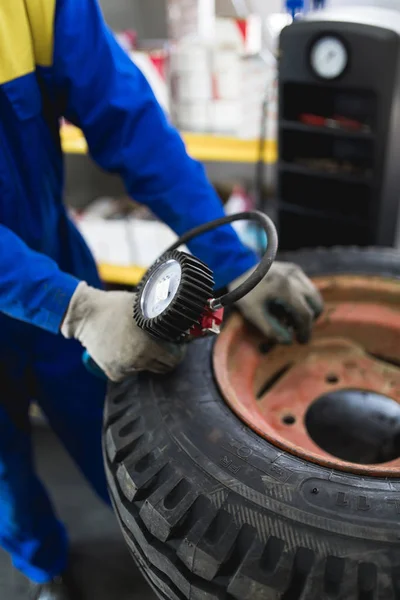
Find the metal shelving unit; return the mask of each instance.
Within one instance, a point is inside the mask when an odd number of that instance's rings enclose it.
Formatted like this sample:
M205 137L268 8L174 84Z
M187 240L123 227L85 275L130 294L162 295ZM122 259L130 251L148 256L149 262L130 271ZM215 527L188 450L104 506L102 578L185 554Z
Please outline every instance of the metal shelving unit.
M338 11L316 13L310 18L295 23L283 31L280 39L279 108L278 215L281 250L295 250L302 247L346 245L370 245L395 246L400 214L398 195L400 173L398 166L398 146L399 114L397 110L400 16L389 22L383 11L381 18L383 27L379 27L362 12Z

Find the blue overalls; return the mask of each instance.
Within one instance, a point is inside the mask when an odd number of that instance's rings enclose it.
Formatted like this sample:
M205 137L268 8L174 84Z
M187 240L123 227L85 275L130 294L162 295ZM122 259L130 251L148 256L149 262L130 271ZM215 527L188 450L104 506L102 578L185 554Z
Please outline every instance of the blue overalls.
M82 349L77 342L64 340L58 332L71 297L79 281L84 280L95 287L100 285L94 262L83 240L68 218L62 203L64 172L59 136L59 120L62 116L83 129L93 158L103 169L121 174L130 196L148 206L178 234L206 221L222 216L222 208L200 165L188 157L180 137L168 123L143 76L121 49L104 23L96 0L0 0L0 545L11 554L15 566L36 582L45 582L64 569L67 558L67 540L64 528L55 515L47 495L35 473L31 455L28 409L31 398L37 400L55 431L98 494L107 501L100 443L104 384L86 372L81 363ZM255 265L256 257L241 244L231 228L227 227L203 236L191 244L191 250L214 270L219 288Z

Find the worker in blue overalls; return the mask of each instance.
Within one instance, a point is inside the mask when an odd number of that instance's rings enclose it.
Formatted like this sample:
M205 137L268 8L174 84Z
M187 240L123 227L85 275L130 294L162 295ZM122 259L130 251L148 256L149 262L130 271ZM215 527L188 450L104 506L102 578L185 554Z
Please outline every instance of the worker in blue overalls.
M52 427L95 490L108 502L100 443L105 383L86 372L81 359L84 346L111 379L118 381L138 369L164 373L180 362L181 352L173 346L160 346L135 325L132 318L132 293L102 291L95 264L81 236L69 220L62 203L64 176L58 126L62 116L83 129L93 159L104 169L121 175L132 198L146 205L178 234L223 214L222 207L201 166L189 158L179 135L169 124L143 76L119 46L105 24L95 0L0 0L0 475L0 546L10 554L15 566L31 580L35 600L68 600L74 596L68 589L68 538L34 469L29 429L28 409L31 398L36 399ZM265 303L269 298L279 299L292 314L298 339L304 342L322 305L320 295L299 268L278 262L264 281L243 301L242 310L267 336L289 343L292 335L266 312ZM257 258L241 244L233 229L228 226L198 238L189 248L213 269L218 287L237 284L241 276L254 267Z

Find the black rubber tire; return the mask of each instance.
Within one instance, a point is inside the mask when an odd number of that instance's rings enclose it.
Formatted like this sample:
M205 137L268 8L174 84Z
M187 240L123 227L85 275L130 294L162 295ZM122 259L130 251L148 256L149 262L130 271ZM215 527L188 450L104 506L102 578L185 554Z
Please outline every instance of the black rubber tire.
M259 437L235 417L223 401L214 381L211 364L212 341L208 339L191 344L184 364L174 373L163 378L143 374L122 384L110 386L105 412L104 451L107 475L113 504L126 541L135 559L160 598L178 600L400 600L400 481L364 477L330 470L307 462L279 450ZM301 265L309 275L341 273L371 274L400 278L400 256L391 250L347 248L343 249L302 251L280 257Z

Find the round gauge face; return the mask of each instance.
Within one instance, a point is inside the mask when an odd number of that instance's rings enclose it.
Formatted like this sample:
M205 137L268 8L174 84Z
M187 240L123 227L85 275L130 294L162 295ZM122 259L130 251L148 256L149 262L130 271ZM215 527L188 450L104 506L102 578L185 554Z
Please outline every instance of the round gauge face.
M311 65L314 71L319 77L330 80L337 78L343 73L348 63L348 53L346 48L342 41L333 36L325 36L316 41L311 51L311 58L310 56Z
M143 315L147 318L155 318L164 312L172 302L178 290L181 281L182 271L180 264L175 260L169 260L160 265L155 271L145 285L141 297L140 304Z

